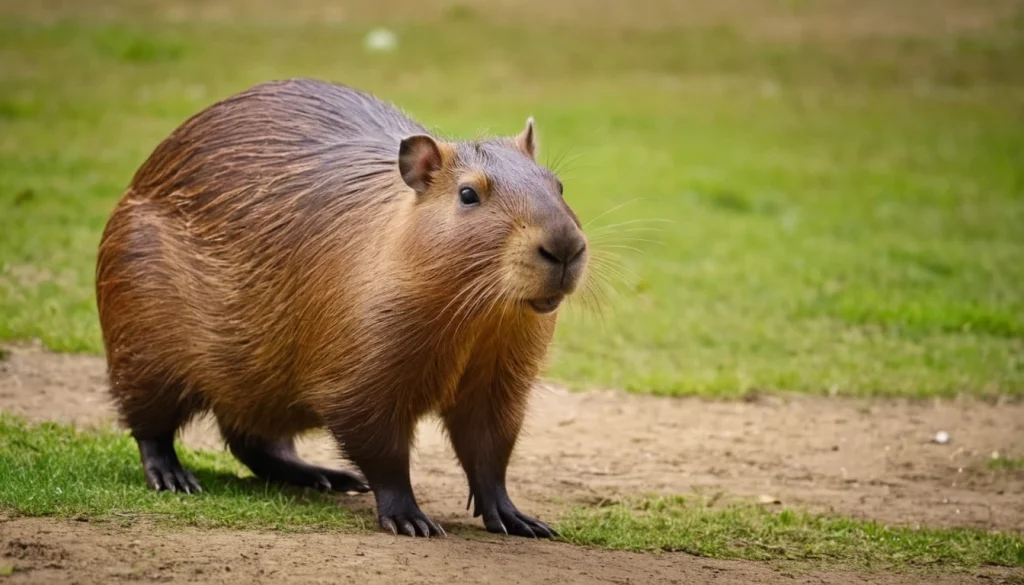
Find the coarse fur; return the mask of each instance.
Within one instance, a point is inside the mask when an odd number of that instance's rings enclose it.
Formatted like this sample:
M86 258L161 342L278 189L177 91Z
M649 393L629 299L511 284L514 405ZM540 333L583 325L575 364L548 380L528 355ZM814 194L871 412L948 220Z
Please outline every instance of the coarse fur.
M554 534L544 523L517 512L505 492L505 471L523 421L528 397L555 329L558 303L584 279L588 252L578 219L561 196L561 184L551 171L537 164L533 121L516 137L462 142L441 141L393 107L368 94L340 85L304 79L263 83L208 107L179 126L142 165L111 215L99 245L96 291L112 393L124 422L138 442L148 482L156 489L198 490L198 483L179 464L173 450L174 433L194 415L212 411L232 451L259 476L325 488L375 492L381 527L414 536L444 533L418 509L409 484L409 452L416 422L427 413L439 413L470 483L470 494L489 531L542 536ZM292 438L320 426L327 428L363 475L311 466L296 458Z

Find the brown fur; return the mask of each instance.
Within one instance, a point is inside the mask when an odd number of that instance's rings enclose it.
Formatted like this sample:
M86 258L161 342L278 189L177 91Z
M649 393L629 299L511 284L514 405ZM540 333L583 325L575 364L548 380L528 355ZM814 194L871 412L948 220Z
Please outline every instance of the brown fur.
M556 312L542 314L529 308L526 300L573 292L585 269L585 255L573 273L557 281L537 257L537 247L554 237L582 237L576 217L562 199L556 176L534 162L533 123L516 138L469 142L436 142L437 149L413 152L423 191L417 192L399 171L399 146L405 138L428 133L398 111L368 95L345 87L307 79L261 84L207 108L184 123L162 142L138 171L108 221L99 250L96 291L113 395L132 434L141 439L173 433L198 412L212 411L226 436L272 441L322 426L329 429L381 499L379 486L404 481L416 421L427 413L441 414L481 512L480 491L493 474L504 492L504 472L521 426L530 389L539 372L556 324ZM475 209L460 207L458 192L461 185L473 185L482 203Z

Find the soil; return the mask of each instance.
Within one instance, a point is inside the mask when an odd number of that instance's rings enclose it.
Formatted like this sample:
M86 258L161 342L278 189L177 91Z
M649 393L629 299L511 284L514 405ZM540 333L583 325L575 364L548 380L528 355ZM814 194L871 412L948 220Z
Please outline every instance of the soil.
M644 493L698 493L710 498L749 499L897 524L1024 530L1024 476L990 470L985 463L994 451L1008 456L1024 456L1024 404L1017 402L875 400L775 395L739 402L660 398L610 391L570 392L557 387L539 386L524 435L509 472L511 495L523 510L549 520L568 507ZM542 583L918 583L921 576L817 572L792 574L763 563L709 560L688 555L626 553L491 536L465 529L443 541L422 542L385 535L300 534L164 528L151 525L17 518L0 520L0 564L14 565L8 583L102 583L122 581L314 583L318 582L405 583L505 582ZM10 346L8 359L0 364L0 410L33 419L70 421L80 426L113 424L114 416L106 397L102 357L54 354L34 346ZM446 526L478 526L465 510L466 482L437 426L429 420L422 425L413 464L413 484L424 511ZM934 583L998 582L1015 578L1010 571L986 568L967 574L927 576ZM211 421L203 420L184 431L183 443L199 448L224 449ZM313 436L300 441L300 453L311 460L339 465L327 437ZM938 431L948 432L950 441L941 445L933 440Z

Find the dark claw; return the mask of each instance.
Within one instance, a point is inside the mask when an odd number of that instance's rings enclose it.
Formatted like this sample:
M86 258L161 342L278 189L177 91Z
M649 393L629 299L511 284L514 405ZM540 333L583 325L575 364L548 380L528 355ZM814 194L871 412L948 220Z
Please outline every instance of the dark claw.
M173 447L173 434L151 439L136 439L140 450L145 478L150 488L156 491L182 492L186 494L202 492L198 482L192 474L181 466Z
M417 535L425 537L429 537L431 535L431 531L427 524L422 520L418 519L414 519L414 523L417 529Z
M410 488L406 484L393 488L376 488L375 493L379 521L382 527L396 526L396 533L414 537L445 536L444 531L421 511Z
M510 534L496 511L488 514L484 514L484 524L488 532L507 535Z
M538 520L519 512L510 501L506 501L482 513L485 526L489 532L494 533L535 538L558 538L558 533L546 524Z
M393 520L387 517L380 517L380 524L383 530L390 531L393 535L397 536L398 532L395 524Z
M172 492L176 492L176 482L173 471L167 471L162 474L163 486L164 489Z
M523 522L517 518L515 518L508 524L512 526L511 534L521 536L533 538L537 537L533 530L531 530L530 526Z
M547 538L551 539L559 537L559 534L553 529L549 526L543 523L538 522L538 525L534 527L534 530L540 538Z
M349 492L366 493L370 491L370 488L363 478L351 472L346 471L321 468L316 468L323 473L323 478L330 487L328 489L340 492Z
M189 494L200 491L197 482L190 472L184 469L180 469L175 472L175 476L178 488L187 494Z
M403 513L387 513L379 515L379 523L384 530L388 530L396 535L400 534L412 537L424 537L428 538L432 536L443 537L447 536L445 531L417 508L405 509Z
M161 488L161 483L158 474L153 470L149 470L145 470L146 481L150 488L158 492Z
M558 536L556 531L546 524L536 519L530 517L520 513L518 513L519 519L525 522L536 536L542 538L554 538Z

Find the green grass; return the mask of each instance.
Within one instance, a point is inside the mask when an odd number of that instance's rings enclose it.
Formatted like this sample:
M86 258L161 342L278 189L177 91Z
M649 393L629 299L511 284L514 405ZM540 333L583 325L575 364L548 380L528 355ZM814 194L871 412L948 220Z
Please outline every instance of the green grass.
M252 84L276 77L311 76L351 83L394 101L423 122L459 136L518 131L529 114L537 118L543 158L564 159L566 194L607 256L621 265L601 318L569 306L556 337L550 377L579 387L601 385L653 393L733 396L760 389L904 396L1024 393L1024 68L1024 11L973 31L916 30L932 20L895 15L886 30L914 29L906 34L813 34L803 38L757 34L745 20L687 23L662 18L660 27L622 27L595 14L577 27L546 17L541 2L527 18L491 18L471 7L448 10L423 21L393 21L402 45L394 54L367 54L361 38L377 21L234 20L171 23L117 16L101 20L83 8L75 19L0 15L0 339L39 338L56 350L101 352L92 288L96 246L107 215L132 174L161 138L196 110ZM773 10L800 23L803 7L782 3L757 3L757 14Z
M366 513L352 511L340 506L338 497L307 490L283 488L260 481L246 471L228 454L177 448L182 461L196 476L205 491L200 495L186 495L152 491L146 486L134 441L126 434L109 431L77 431L69 426L52 423L29 425L16 418L0 415L0 507L16 514L38 516L111 518L128 521L144 518L172 523L208 527L293 530L359 530L376 524Z
M726 508L710 508L700 500L673 497L645 499L598 508L577 509L559 525L564 537L577 544L638 551L680 551L713 558L801 562L827 565L831 568L872 569L915 568L968 568L986 565L1024 567L1024 535L964 529L916 529L884 526L874 523L787 510L777 512L749 505L739 505Z
M149 519L171 525L289 530L374 530L376 526L369 511L353 511L338 504L340 497L270 486L251 477L229 455L178 448L184 462L197 476L205 491L191 496L153 492L145 487L134 442L127 435L107 430L77 431L69 426L51 423L32 425L13 417L0 415L0 511L21 515L129 521ZM884 527L873 523L787 511L777 513L754 507L708 508L703 502L681 498L657 498L625 504L572 510L555 524L569 542L616 549L682 551L707 557L829 563L833 566L866 567L971 567L982 565L1024 566L1024 536L965 530L917 530Z
M1024 471L1024 457L1006 457L1000 456L998 457L990 458L988 461L988 466L990 469L1004 471Z

